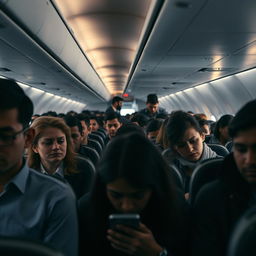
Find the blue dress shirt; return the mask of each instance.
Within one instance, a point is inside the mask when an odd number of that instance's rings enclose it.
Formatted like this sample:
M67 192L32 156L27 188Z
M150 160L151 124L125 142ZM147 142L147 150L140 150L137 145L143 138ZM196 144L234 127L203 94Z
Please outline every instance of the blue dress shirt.
M30 168L25 164L18 174L13 177L4 187L4 191L0 195L0 236L17 237L38 240L47 244L61 251L66 256L76 256L78 253L78 235L77 212L75 195L69 186L62 182L52 177L40 173Z

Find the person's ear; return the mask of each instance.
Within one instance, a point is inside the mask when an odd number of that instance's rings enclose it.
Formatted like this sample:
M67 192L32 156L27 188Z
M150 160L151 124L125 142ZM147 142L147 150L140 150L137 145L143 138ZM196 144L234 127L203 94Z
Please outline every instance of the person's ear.
M204 143L205 139L205 133L202 132L200 135Z
M28 128L28 129L25 133L25 148L26 148L30 147L33 141L35 134L35 130L32 128Z

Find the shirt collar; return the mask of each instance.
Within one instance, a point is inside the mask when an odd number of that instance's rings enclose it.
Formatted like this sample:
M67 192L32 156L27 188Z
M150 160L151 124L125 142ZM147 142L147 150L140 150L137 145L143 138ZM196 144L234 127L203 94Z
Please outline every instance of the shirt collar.
M22 168L10 181L7 185L8 187L10 183L14 184L23 194L25 193L26 185L29 173L29 169L27 165L24 162Z
M62 161L61 163L55 171L56 172L52 173L53 175L57 174L61 176L62 177L64 177L64 168L63 170L64 166ZM45 169L43 165L42 164L41 162L40 165L40 169L41 173L45 174L49 174Z

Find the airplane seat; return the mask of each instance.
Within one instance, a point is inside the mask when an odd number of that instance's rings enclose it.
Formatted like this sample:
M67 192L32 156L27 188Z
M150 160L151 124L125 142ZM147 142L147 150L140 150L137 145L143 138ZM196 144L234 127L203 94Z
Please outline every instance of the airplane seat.
M81 153L83 153L79 155L84 156L90 159L95 166L98 162L100 158L100 156L97 151L93 148L86 145L83 145L81 149Z
M165 159L169 162L171 162L171 161L173 158L173 152L171 148L167 148L165 149L161 152L161 153L164 159Z
M233 150L233 141L230 141L226 143L225 147L227 148L229 152L232 152Z
M92 132L92 133L100 136L103 140L104 141L107 136L103 131L100 131L99 130Z
M174 182L178 187L179 188L183 190L184 190L185 183L183 178L181 174L177 168L172 164L169 165L172 176L173 176Z
M100 135L96 134L93 132L89 134L88 133L88 138L91 139L95 140L99 142L102 148L104 148L105 145L104 141Z
M228 245L227 256L255 256L256 254L255 238L256 236L256 207L254 206L246 211L239 220L234 228L229 241Z
M220 156L223 156L224 157L230 153L227 148L219 144L207 144L208 148L209 147Z
M215 180L218 176L220 171L223 160L223 158L214 158L216 159L211 159L207 160L202 163L199 164L195 169L192 174L189 185L189 202L192 206L194 202L197 194L202 187L205 184Z
M98 153L100 155L101 155L102 149L103 149L100 143L96 140L89 138L88 137L88 141L87 146L88 146L95 149Z
M0 249L1 255L8 256L18 256L22 255L31 256L64 256L64 254L57 250L49 246L37 241L22 238L6 237L1 237L0 240Z

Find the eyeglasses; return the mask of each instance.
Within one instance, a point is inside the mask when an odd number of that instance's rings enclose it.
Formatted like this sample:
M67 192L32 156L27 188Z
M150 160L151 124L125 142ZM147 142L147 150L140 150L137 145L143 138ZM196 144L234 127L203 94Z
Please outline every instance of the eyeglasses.
M28 129L28 127L26 127L21 130L17 132L10 135L11 134L1 134L0 132L0 145L3 146L8 146L13 144L13 143L16 139L18 135L27 131Z

